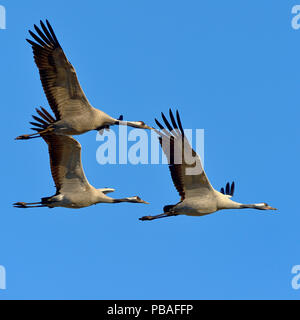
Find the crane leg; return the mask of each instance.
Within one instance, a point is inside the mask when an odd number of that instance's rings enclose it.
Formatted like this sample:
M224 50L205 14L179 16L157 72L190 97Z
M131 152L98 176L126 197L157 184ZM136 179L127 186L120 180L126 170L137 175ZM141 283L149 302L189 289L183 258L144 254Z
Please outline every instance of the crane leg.
M170 213L165 213L155 216L146 216L139 219L141 221L151 221L155 220L169 217L178 216L178 214Z
M50 132L53 131L53 128L48 128L44 130L33 134L27 134L19 136L16 138L14 139L17 140L27 140L41 137L42 134L45 134Z
M23 135L19 136L16 138L14 139L17 140L27 140L36 138L40 138L40 134L38 133L30 135L26 134L28 135Z
M31 203L18 202L13 204L13 206L16 208L21 208L23 209L32 208L47 207L47 205L44 205L40 202L35 203Z

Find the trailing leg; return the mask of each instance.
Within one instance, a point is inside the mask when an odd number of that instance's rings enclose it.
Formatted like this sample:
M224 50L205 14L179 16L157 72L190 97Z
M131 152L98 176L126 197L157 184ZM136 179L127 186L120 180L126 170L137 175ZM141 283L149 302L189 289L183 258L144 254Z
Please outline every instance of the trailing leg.
M33 208L48 207L47 205L43 204L42 203L42 202L32 203L18 202L13 204L13 206L16 208L26 209Z
M172 213L165 213L155 216L146 216L139 219L141 221L151 221L155 220L169 217L178 216L178 214Z

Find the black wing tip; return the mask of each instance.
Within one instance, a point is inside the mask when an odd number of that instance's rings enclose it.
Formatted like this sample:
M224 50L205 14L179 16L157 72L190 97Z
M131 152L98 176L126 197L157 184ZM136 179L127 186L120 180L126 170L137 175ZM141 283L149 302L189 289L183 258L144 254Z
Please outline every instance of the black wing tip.
M60 47L60 45L56 37L52 27L48 19L45 19L46 23L46 26L42 19L41 21L40 19L40 24L41 28L35 24L34 23L34 28L37 33L36 35L32 30L28 30L28 31L32 38L38 42L38 43L33 42L32 40L26 39L32 46L40 45L39 46L43 45L43 47L45 46L52 45L56 47Z
M30 39L26 38L26 40L32 47L36 47L39 46L39 45Z
M235 187L235 182L233 181L231 185L231 193L230 191L232 197L233 195L234 197Z
M50 19L45 19L47 26L52 29L52 26L49 20Z
M163 112L162 114L162 118L166 126L171 133L172 133L174 129L170 124L167 118Z
M155 121L158 126L161 130L164 130L164 128L162 124L156 119L155 120Z
M226 185L226 194L229 195L230 195L230 185L228 182Z
M221 191L220 192L225 195L232 196L232 197L234 196L235 188L235 182L233 182L230 184L229 182L227 183L225 188L221 188Z
M44 128L44 127L45 126L40 123L33 122L29 122L32 126Z
M170 107L169 112L170 118L174 118L174 114L171 108Z
M50 32L51 35L56 45L60 47L60 45L55 33L48 19L46 19L46 23Z
M184 130L182 124L180 115L178 110L176 110L176 116L178 124L178 125L183 136L184 136Z
M170 107L169 112L170 118L172 125L171 125L164 112L161 112L161 116L164 123L164 125L162 125L160 121L156 118L154 119L156 124L159 128L161 130L166 130L166 128L170 131L171 135L173 134L174 136L178 138L180 135L183 139L185 136L184 131L180 118L178 110L176 110L176 114L177 122L174 116L174 114L171 108ZM180 133L178 132L179 130L180 132Z
M45 26L45 24L43 20L41 18L40 20L40 24L41 26ZM46 18L45 20L47 20Z
M177 130L179 125L179 128L182 134L184 134L184 132L181 121L180 117L179 112L177 109L176 112L177 124L176 122L173 110L171 109L173 108L169 108L169 113L170 119L172 123L173 127L171 126L169 121L166 116L164 112L161 112L161 116L166 125L170 131ZM156 124L158 121L156 118L155 120Z

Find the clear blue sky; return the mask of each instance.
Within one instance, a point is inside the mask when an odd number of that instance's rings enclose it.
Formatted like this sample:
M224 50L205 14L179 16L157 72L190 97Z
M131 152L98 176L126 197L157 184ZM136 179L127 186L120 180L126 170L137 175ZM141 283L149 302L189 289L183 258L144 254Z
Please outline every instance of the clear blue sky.
M7 291L0 291L0 299L267 299L300 299L300 292L291 288L291 268L300 263L299 157L300 32L291 28L291 10L296 1L241 1L237 0L193 1L60 1L0 1L7 8L7 30L0 30L1 52L1 160L0 265L4 265L7 272ZM171 107L180 109L185 128L205 128L205 162L207 174L215 187L219 189L228 181L237 181L236 200L244 203L265 202L280 209L277 214L251 211L225 211L201 218L177 217L150 223L142 223L137 219L144 215L161 213L163 205L176 203L178 198L166 166L99 166L95 158L98 145L95 132L79 137L83 147L83 162L87 177L94 186L117 188L116 197L139 194L152 205L100 205L78 211L64 209L23 211L12 208L12 203L18 201L36 201L55 192L49 169L47 150L42 141L16 142L14 136L28 132L30 116L39 104L48 107L32 57L31 48L25 41L28 29L45 17L50 20L68 57L75 67L83 87L91 103L116 117L122 114L128 119L142 120L154 126L154 118Z

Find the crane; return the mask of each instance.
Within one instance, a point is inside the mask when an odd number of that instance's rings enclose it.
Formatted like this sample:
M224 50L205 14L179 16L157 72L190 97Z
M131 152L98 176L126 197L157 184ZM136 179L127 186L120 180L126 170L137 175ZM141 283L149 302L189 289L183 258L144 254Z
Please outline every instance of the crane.
M49 122L47 112L38 112L41 118L33 116L35 120L43 123L43 130L33 134L27 134L17 137L16 140L26 140L39 137L45 133L54 133L64 135L79 135L92 130L100 131L114 125L124 125L136 128L147 129L154 129L141 121L123 121L123 115L119 119L115 119L104 112L93 107L89 102L79 83L76 72L72 64L68 60L56 36L50 23L46 19L46 24L40 21L41 28L35 25L34 26L36 33L28 31L34 40L26 39L32 47L35 62L38 68L43 88L49 104L55 116L54 121Z
M229 209L245 209L247 208L261 210L278 210L265 203L251 204L242 204L232 200L232 196L234 195L235 185L234 183L226 185L226 191L223 187L220 192L214 189L209 180L203 168L200 157L192 148L185 135L178 110L176 113L176 119L171 109L169 113L171 124L162 112L162 116L165 127L157 120L155 120L161 131L155 130L158 135L161 146L167 158L173 182L181 198L179 203L172 205L168 205L164 207L164 213L156 216L146 216L141 218L142 221L150 221L162 218L181 215L194 216L202 216L210 214L220 210Z

